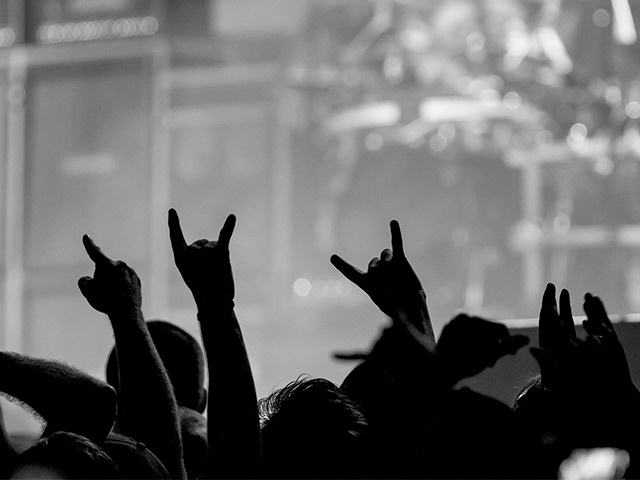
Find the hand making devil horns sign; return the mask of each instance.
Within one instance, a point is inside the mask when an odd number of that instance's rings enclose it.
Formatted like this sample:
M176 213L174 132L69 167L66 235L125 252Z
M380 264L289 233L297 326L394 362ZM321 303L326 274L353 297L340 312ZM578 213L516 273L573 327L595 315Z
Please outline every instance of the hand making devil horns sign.
M187 286L191 290L199 310L204 312L214 301L218 305L225 302L232 307L235 294L235 288L229 254L229 243L236 224L236 217L232 213L228 216L219 234L217 241L202 239L196 241L188 245L184 237L177 212L170 208L168 218L171 244L175 263Z
M360 270L337 255L332 255L330 261L344 276L363 290L380 309L384 313L394 319L398 319L398 311L406 314L415 328L434 339L433 331L426 303L426 295L419 279L407 259L405 254L400 226L396 220L392 220L390 224L392 249L386 249L382 251L380 257L375 257L370 261L366 273Z

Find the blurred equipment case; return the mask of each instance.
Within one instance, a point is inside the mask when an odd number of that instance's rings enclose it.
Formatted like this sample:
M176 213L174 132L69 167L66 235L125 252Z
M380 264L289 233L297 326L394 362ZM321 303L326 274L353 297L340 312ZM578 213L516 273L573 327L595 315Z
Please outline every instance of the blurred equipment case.
M25 131L24 160L24 320L23 347L25 351L65 360L89 371L99 371L103 360L101 352L108 348L109 337L95 332L100 328L77 312L90 314L77 290L76 279L92 270L79 243L83 233L89 233L113 256L125 256L143 278L147 278L150 180L150 162L152 139L152 108L153 56L144 55L130 58L109 58L98 61L37 65L27 71L25 117L29 128ZM93 338L92 347L77 345L75 338ZM64 331L75 333L70 338Z
M161 0L26 0L25 6L26 24L26 41L30 43L43 44L55 44L121 38L144 37L153 35L158 32L164 16L165 2Z
M11 46L24 40L23 30L24 6L23 2L19 0L4 0L0 2L0 48L6 48Z

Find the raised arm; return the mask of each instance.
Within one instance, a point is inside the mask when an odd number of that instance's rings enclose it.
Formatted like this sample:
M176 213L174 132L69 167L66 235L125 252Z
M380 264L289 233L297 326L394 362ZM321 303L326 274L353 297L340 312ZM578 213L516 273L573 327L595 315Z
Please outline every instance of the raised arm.
M110 386L84 372L63 363L4 351L0 355L0 391L33 409L46 423L45 435L57 431L66 431L84 436L96 443L102 442L112 428L116 409L116 393Z
M186 478L182 454L182 446L177 417L177 409L173 390L166 372L149 333L141 311L141 284L136 272L124 262L110 260L89 237L85 235L83 241L87 253L95 265L94 277L82 277L78 283L81 291L91 306L98 311L107 314L113 329L119 368L119 386L116 431L146 444L158 457L166 467L172 478Z
M400 226L394 219L390 224L392 249L384 249L379 257L370 260L366 273L336 255L331 256L331 263L347 278L363 290L381 310L393 320L392 326L383 331L364 363L356 367L343 384L358 401L380 403L371 395L366 392L371 388L376 389L374 378L383 377L395 384L395 388L414 390L424 388L424 382L416 382L416 378L432 378L435 365L436 345L426 301L426 295L420 281L409 263L405 254ZM386 418L385 407L378 408L381 415ZM406 391L401 396L406 397L414 395Z
M404 250L403 241L399 223L394 219L390 224L392 249L386 249L382 251L380 257L373 258L369 263L367 271L363 272L347 262L338 255L332 255L330 261L343 275L363 290L380 309L383 313L392 318L394 322L405 329L414 337L420 337L420 342L427 342L431 349L435 349L435 339L426 301L426 295L419 279L407 259Z
M548 284L543 296L539 320L539 348L531 348L531 353L539 363L541 375L540 386L529 388L518 398L517 413L533 427L539 443L554 461L548 467L550 472L556 471L560 460L567 457L571 450L602 445L626 449L631 455L631 469L627 473L630 479L637 477L640 470L640 464L632 459L640 457L640 443L637 438L637 433L640 428L640 400L638 391L633 383L625 354L600 299L590 294L585 295L584 308L587 318L583 323L587 336L578 336L574 325L569 292L562 289L557 303L555 285Z
M584 339L577 336L572 314L569 292L562 289L559 299L559 309L556 300L556 287L552 284L548 284L543 296L539 320L539 340L540 348L532 348L531 352L540 365L542 386L560 395L577 399L582 398L580 403L584 404L586 400L592 401L597 398L599 402L617 403L625 396L634 395L638 392L631 378L625 353L609 319L602 301L597 297L587 293L583 304L587 319L582 323L587 334Z
M169 229L172 248L176 265L195 300L209 371L208 431L209 441L209 460L205 477L244 477L257 475L260 456L260 432L256 393L249 361L240 328L234 312L235 288L229 254L229 243L237 220L234 215L229 215L220 232L217 241L198 240L188 245L183 236L177 212L171 208L169 212Z
M423 471L416 463L422 456L423 441L415 442L412 437L423 434L426 413L435 408L442 389L433 384L437 373L436 356L436 344L426 303L426 295L418 278L405 256L400 227L397 221L391 221L391 249L386 249L377 257L370 261L365 273L336 255L331 256L331 262L341 273L364 291L381 310L393 320L392 326L385 329L364 361L353 369L340 386L345 392L362 406L371 428L371 455L370 460L377 475L388 476L411 476Z

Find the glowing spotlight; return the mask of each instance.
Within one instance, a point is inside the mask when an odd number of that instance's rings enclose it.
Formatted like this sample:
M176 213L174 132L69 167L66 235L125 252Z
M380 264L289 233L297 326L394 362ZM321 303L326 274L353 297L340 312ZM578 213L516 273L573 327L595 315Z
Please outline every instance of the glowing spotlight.
M605 90L605 98L608 103L613 104L619 104L622 100L622 93L619 87L614 85L610 85Z
M507 109L514 110L520 107L522 103L522 98L517 92L511 91L506 93L503 99L504 105Z
M580 123L576 123L570 128L569 135L571 139L577 142L582 142L587 138L588 134L588 129L584 124Z
M615 170L615 165L612 159L605 156L601 156L594 162L593 167L595 172L602 176L607 176L611 174Z
M593 13L592 18L593 23L598 27L607 27L611 22L611 14L607 10L603 9L598 9Z
M370 151L378 151L382 149L384 142L382 135L376 132L372 132L367 134L365 138L365 144L366 148Z
M293 286L293 290L294 294L300 297L304 297L308 296L311 292L312 288L312 284L308 279L304 278L299 278L294 281Z
M636 119L640 118L640 103L636 101L630 101L625 107L625 112L628 117L632 119Z
M446 138L443 135L437 134L432 136L429 140L429 147L435 152L443 152L446 148L448 143Z

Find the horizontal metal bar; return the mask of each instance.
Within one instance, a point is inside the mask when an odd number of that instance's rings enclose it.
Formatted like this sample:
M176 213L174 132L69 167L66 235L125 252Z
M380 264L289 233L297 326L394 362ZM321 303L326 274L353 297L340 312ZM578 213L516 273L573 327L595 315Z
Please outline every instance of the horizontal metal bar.
M493 320L494 321L505 325L511 329L537 328L539 320L538 318L522 318L520 319L515 319ZM640 323L640 313L629 313L631 314L615 315L608 315L612 323ZM587 316L573 316L574 324L580 326Z
M248 124L266 121L269 110L265 104L255 103L255 104L226 106L212 106L208 108L199 107L174 109L166 114L170 128L193 127L199 127L205 125L221 125Z
M569 231L560 233L549 229L543 229L530 238L521 232L516 231L512 234L510 240L516 250L527 250L532 247L539 246L560 246L578 248L609 246L614 244L625 247L636 248L640 247L640 225L626 225L615 228L595 225L597 226L573 226Z
M41 45L26 45L16 46L0 52L0 67L4 66L9 64L11 51L21 50L27 66L43 66L98 62L108 60L115 60L151 56L169 51L169 43L160 37L153 38L144 38L109 40L101 40L81 42L70 44L45 46Z
M266 83L276 80L279 70L273 63L259 63L255 64L244 64L240 65L208 67L173 69L165 72L162 80L164 88L193 88L215 86Z

